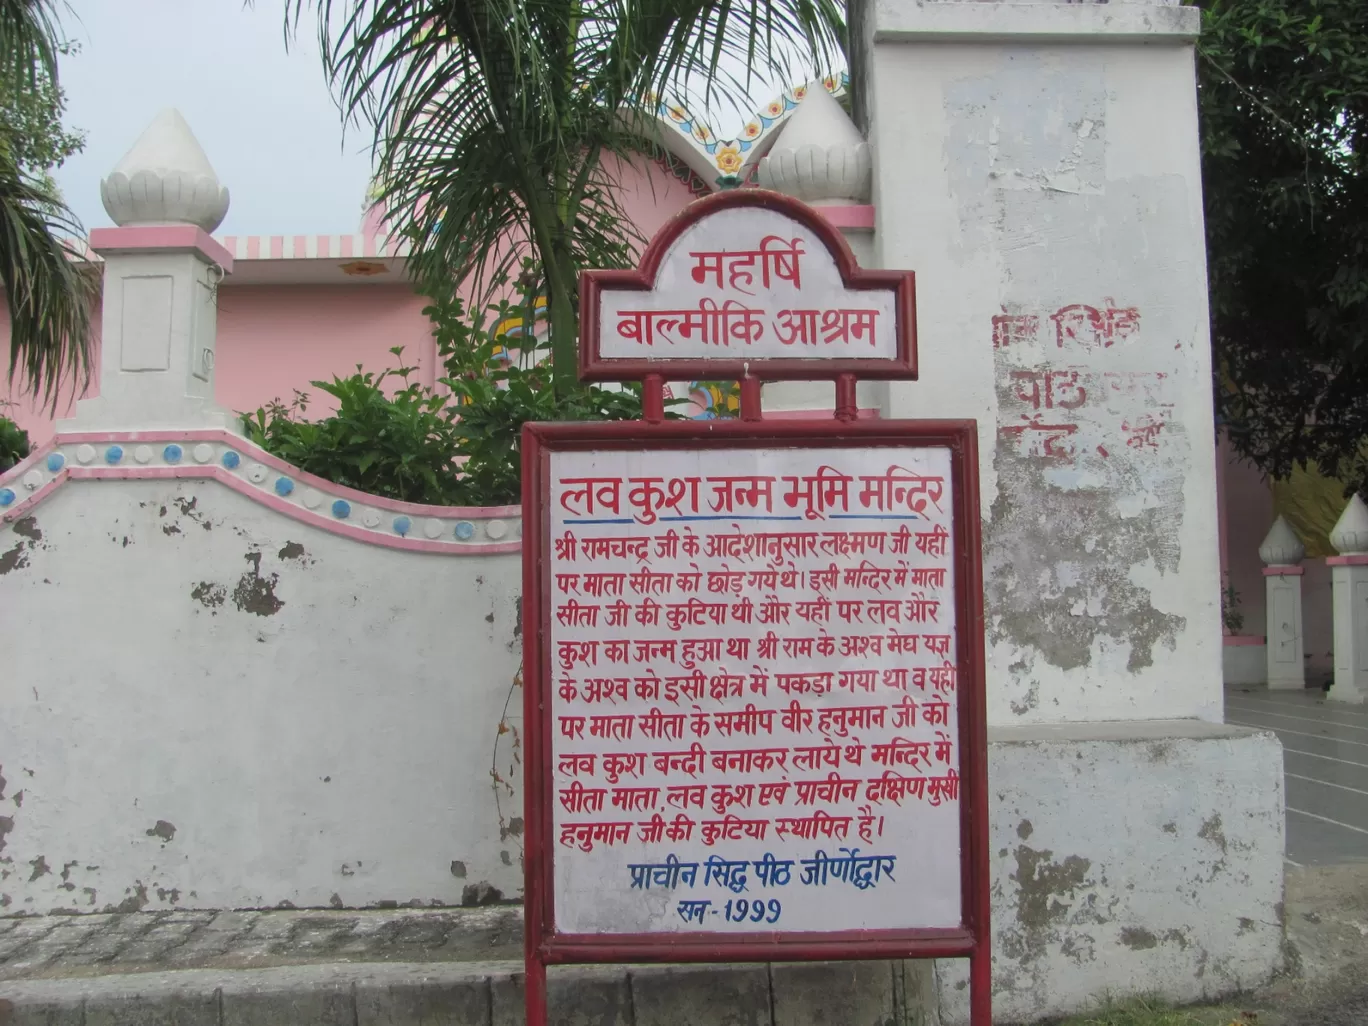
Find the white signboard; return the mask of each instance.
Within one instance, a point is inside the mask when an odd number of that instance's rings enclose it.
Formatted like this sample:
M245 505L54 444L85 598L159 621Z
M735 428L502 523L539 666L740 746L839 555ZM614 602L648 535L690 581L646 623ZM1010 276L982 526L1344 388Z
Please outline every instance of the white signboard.
M776 210L747 206L714 213L690 224L670 245L659 266L653 291L603 289L598 316L598 356L604 359L656 360L781 359L893 360L898 357L897 294L894 289L847 289L825 243L810 228Z
M550 453L549 638L551 717L549 733L555 928L564 933L786 932L955 927L961 924L960 798L951 460L947 448L902 447L564 452Z

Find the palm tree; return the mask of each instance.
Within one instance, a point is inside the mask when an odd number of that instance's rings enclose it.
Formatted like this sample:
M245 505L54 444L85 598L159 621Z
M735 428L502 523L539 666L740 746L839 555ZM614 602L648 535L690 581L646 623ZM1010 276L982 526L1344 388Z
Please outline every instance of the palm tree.
M74 371L79 382L89 376L91 315L98 285L85 262L76 258L67 241L80 236L81 226L45 177L32 175L17 160L12 138L0 130L0 283L5 291L11 322L9 376L12 381L21 368L24 387L55 405L62 376ZM42 75L57 82L58 25L51 0L0 0L0 82L11 88L36 88Z
M390 213L392 227L413 241L412 268L428 290L468 282L479 296L489 296L529 254L536 287L546 298L555 390L565 395L575 383L578 275L581 268L625 266L633 240L604 166L605 157L633 161L652 143L647 98L701 90L704 99L743 94L751 68L784 75L796 49L818 69L831 66L843 40L842 0L287 0L287 29L297 29L303 8L316 8L323 60L345 118L373 128L379 199Z

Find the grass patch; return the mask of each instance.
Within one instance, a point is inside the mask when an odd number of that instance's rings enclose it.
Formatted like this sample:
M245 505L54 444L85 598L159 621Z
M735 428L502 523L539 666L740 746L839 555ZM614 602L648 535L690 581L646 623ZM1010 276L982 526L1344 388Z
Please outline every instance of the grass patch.
M1058 1026L1264 1026L1258 1015L1227 1006L1176 1008L1170 1004L1159 1000L1146 998L1132 998L1122 1001L1106 1001L1094 1010L1072 1016L1060 1021Z

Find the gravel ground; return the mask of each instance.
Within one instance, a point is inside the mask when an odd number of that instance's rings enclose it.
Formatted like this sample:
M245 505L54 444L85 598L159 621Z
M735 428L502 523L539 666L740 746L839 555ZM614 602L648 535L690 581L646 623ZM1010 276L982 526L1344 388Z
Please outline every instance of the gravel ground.
M1286 889L1287 931L1291 957L1288 973L1251 998L1251 1007L1259 1012L1257 1026L1368 1026L1368 862L1337 865L1288 867Z

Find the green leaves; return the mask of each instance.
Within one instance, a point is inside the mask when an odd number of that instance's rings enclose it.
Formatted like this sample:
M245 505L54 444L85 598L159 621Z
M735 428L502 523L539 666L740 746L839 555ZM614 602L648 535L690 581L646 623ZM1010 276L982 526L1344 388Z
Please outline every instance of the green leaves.
M50 0L0 0L0 87L7 93L0 107L0 284L4 287L11 324L9 377L19 375L25 388L56 406L61 379L69 374L74 390L88 380L92 311L99 279L84 259L71 251L66 240L82 235L80 223L64 205L45 171L81 145L81 137L63 132L59 120L63 100L57 84L56 56L62 49Z
M30 441L27 433L12 420L0 415L0 473L7 471L30 454Z
M91 312L98 292L98 272L68 248L66 240L80 234L80 224L43 182L24 177L7 152L0 150L0 282L3 286L11 323L9 377L19 374L28 390L56 405L63 376L69 374L76 389L89 377Z
M640 390L579 387L561 396L548 386L552 372L545 343L491 334L483 316L467 317L461 300L449 294L427 307L445 373L433 389L413 380L414 368L402 366L402 347L390 349L399 365L377 374L358 368L355 375L312 384L338 401L336 414L315 420L306 419L308 397L298 392L289 404L276 401L242 417L247 437L276 456L335 483L395 499L438 505L481 506L513 504L521 497L520 449L522 424L529 421L638 419L641 414ZM520 310L505 302L489 308L496 325L516 316Z
M0 135L9 147L11 159L24 174L38 177L51 193L56 191L47 174L85 146L85 132L65 129L61 121L66 105L65 94L53 76L42 68L12 69L8 77L0 77ZM74 45L62 44L58 48L63 55L75 51Z
M1294 465L1311 462L1361 488L1368 480L1364 441L1368 434L1368 187L1363 163L1368 147L1368 7L1359 0L1205 0L1198 69L1213 341L1218 364L1217 407L1236 449L1273 476L1284 476Z
M457 432L445 410L448 399L409 379L413 369L400 366L376 374L358 369L356 375L311 383L337 400L337 413L313 422L304 418L308 399L299 392L288 406L276 401L243 418L247 437L273 454L323 478L348 487L401 500L438 504L463 505L456 473L459 448Z

